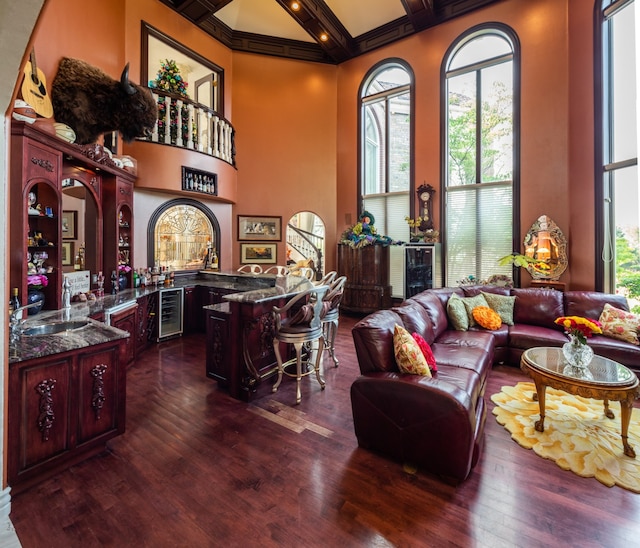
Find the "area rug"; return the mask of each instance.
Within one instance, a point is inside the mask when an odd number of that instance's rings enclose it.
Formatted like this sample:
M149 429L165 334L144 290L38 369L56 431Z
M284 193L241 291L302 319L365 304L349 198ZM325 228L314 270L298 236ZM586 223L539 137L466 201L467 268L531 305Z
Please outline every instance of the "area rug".
M554 461L558 466L584 477L594 477L608 487L616 485L640 494L640 409L633 409L628 435L628 441L638 454L635 460L623 454L620 425L620 411L618 402L610 402L610 407L615 413L615 419L609 419L604 416L603 402L576 396L548 387L546 391L545 432L537 432L534 426L540 415L537 401L533 400L535 385L529 382L521 382L514 386L503 386L500 393L492 395L491 399L496 405L493 411L498 423L504 426L511 434L513 439L524 448L531 449L539 456Z

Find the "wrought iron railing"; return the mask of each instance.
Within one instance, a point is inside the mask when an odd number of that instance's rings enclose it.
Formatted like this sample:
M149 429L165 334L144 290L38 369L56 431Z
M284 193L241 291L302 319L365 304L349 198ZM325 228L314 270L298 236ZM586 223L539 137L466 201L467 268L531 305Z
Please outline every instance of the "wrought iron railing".
M324 272L324 259L322 250L324 249L324 237L305 231L291 224L287 224L287 244L301 255L305 259L312 259L314 262L316 274L322 276Z
M231 123L218 113L203 105L192 101L188 98L152 88L150 90L158 106L158 120L150 138L144 140L152 142L170 145L201 152L224 161L235 166L235 131Z

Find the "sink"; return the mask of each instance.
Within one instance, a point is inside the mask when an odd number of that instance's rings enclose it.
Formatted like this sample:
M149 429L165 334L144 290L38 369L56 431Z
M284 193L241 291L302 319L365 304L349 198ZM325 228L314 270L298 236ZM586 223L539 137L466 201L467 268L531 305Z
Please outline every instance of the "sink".
M61 333L82 328L89 324L89 322L85 320L79 320L77 321L67 321L47 324L31 327L23 330L22 334L27 336L46 335Z

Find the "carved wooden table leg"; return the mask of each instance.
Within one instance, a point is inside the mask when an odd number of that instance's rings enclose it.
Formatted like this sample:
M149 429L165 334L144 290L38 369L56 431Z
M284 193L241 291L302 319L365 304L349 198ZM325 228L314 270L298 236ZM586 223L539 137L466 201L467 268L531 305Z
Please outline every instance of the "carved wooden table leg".
M628 429L632 412L633 396L630 396L628 399L620 401L621 413L621 430L624 453L627 457L635 458L636 456L635 450L628 444Z
M544 432L545 409L545 405L546 385L541 382L542 381L535 379L535 383L540 413L540 418L535 424L535 429L540 432Z
M610 419L614 419L615 417L614 412L610 409L609 405L609 401L608 399L604 399L604 413L606 417Z

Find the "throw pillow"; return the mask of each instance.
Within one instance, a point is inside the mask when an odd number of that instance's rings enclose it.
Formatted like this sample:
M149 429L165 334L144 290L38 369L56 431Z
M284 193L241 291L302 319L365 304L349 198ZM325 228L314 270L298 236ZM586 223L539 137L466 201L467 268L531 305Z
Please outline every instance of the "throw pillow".
M431 371L437 371L437 366L436 361L430 346L424 338L418 333L414 332L412 336L420 348L424 356Z
M640 344L638 336L638 329L640 326L640 316L614 307L606 303L600 316L599 321L602 326L603 335L625 341L636 345Z
M515 302L515 296L510 296L494 294L492 293L482 292L482 294L485 298L489 307L498 313L503 323L507 325L514 325L513 315Z
M486 300L482 293L479 293L478 295L471 297L466 297L462 299L465 308L468 316L469 327L474 327L477 323L473 316L473 309L479 306L489 307Z
M455 330L460 331L467 331L469 327L469 322L467 313L461 298L457 294L453 293L447 301L447 314L451 323Z
M396 324L394 328L394 334L393 338L395 359L401 372L431 377L431 372L428 364L419 346L409 332L402 326Z
M493 330L499 329L502 324L502 320L499 314L489 307L479 306L473 309L472 314L475 321L481 326L486 329Z

